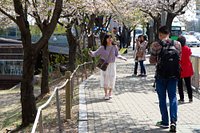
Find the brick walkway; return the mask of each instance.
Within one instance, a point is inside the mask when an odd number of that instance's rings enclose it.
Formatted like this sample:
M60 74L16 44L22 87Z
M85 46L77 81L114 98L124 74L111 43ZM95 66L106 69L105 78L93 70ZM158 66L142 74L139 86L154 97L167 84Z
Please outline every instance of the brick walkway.
M80 111L81 111L80 118L79 132L100 133L141 133L145 132L154 133L168 132L169 129L161 129L155 126L155 123L160 120L160 113L159 111L157 94L156 94L152 85L154 81L154 66L152 66L146 61L147 77L132 77L133 71L133 63L134 61L131 56L132 52L130 49L127 56L128 60L129 61L125 62L117 59L117 77L116 86L112 100L104 101L104 91L99 86L99 73L96 73L90 77L87 81L83 83L80 91L82 92ZM177 133L200 133L200 100L194 97L194 102L190 103L182 104L178 106L178 114ZM184 99L187 101L189 99ZM187 94L185 97L187 98Z

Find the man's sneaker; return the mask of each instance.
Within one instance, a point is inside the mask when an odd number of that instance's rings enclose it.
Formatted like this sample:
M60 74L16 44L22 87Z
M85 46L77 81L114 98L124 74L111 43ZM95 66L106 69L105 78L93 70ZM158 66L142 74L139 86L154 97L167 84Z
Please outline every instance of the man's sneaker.
M160 122L157 122L156 125L157 126L161 128L169 128L169 125L167 124L163 124L161 120Z
M173 122L170 126L170 132L176 132L176 124L174 123Z
M147 77L147 75L145 74L143 74L142 77Z
M137 74L134 74L131 76L136 77L137 77Z
M185 103L183 102L185 101L180 99L177 101L181 104Z

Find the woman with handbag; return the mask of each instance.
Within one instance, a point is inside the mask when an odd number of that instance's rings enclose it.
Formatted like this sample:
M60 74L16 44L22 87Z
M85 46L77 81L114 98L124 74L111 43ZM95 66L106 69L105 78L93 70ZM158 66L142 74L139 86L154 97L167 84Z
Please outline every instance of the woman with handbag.
M141 40L141 39L143 35L139 35L137 39L136 38L136 43L134 53L135 64L134 65L134 72L133 76L137 76L138 64L138 52L140 47L139 47Z
M89 51L89 54L93 57L100 56L100 59L105 61L108 65L105 71L103 70L100 71L100 87L104 88L105 96L105 100L110 100L108 99L112 98L112 90L113 90L115 86L116 76L116 62L115 64L116 57L126 61L127 59L118 54L118 48L112 41L112 36L107 34L106 34L102 42L102 46L101 46L95 51Z
M140 65L140 69L141 67L140 71L141 71L139 76L146 77L146 71L144 63L145 59L146 60L145 56L146 54L147 40L146 36L142 35L141 37L141 41L140 41L138 50L136 54L137 58L138 56L138 61Z

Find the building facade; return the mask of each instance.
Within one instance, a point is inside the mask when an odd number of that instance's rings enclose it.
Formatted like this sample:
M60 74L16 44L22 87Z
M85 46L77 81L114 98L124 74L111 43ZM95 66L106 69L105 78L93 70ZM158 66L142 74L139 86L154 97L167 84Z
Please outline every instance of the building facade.
M0 38L0 89L6 89L11 87L14 85L18 84L21 80L23 68L23 48L21 42L19 41L14 40L10 39Z
M200 19L200 0L196 0L196 18Z

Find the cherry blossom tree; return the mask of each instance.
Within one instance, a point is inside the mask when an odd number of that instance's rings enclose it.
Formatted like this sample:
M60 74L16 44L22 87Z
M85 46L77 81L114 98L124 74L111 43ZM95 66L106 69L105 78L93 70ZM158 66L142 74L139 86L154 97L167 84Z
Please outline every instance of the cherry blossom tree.
M20 30L21 34L21 38L24 51L23 69L23 73L21 83L21 94L22 116L22 123L21 127L26 126L33 122L35 118L37 110L36 109L35 97L33 91L33 83L34 67L36 59L37 56L41 49L45 47L47 44L48 40L52 34L55 28L61 12L62 6L62 0L49 1L39 0L41 1L33 0L29 1L27 0L2 0L4 1L0 1L0 13L1 17L2 15L16 23ZM42 36L36 43L32 43L31 40L30 23L32 23L30 16L34 18L36 23L40 27L42 32Z
M140 6L141 10L142 11L148 14L153 18L153 19L155 23L157 19L157 26L161 25L161 17L166 18L166 20L164 20L164 24L170 29L174 18L177 16L184 14L187 6L191 0L152 0L154 1L147 0L143 0L143 3L138 3L138 6ZM164 15L166 16L163 16Z

